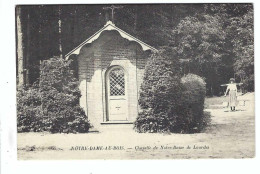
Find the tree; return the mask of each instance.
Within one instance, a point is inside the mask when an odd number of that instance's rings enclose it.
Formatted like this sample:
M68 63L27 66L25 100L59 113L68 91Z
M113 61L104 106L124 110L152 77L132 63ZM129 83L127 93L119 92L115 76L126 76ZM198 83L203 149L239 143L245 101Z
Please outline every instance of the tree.
M241 81L244 85L243 87L248 91L253 91L254 89L254 40L253 19L253 9L249 9L242 17L235 17L231 18L230 23L228 27L230 36L232 37L233 51L235 56L234 69L236 77L241 80Z
M16 25L17 33L17 59L18 68L17 66L18 72L18 86L20 86L24 85L25 80L24 75L24 59L23 42L23 35L21 18L22 16L21 8L22 7L18 6L16 8L16 21L17 27Z
M62 35L61 37L62 29L62 21L61 17L62 13L62 8L59 4L58 9L58 35L59 33L58 39L58 43L59 47L60 57L63 58L63 54L62 43Z
M220 85L228 82L229 78L235 75L237 80L240 80L246 84L245 89L253 90L253 73L252 69L253 65L253 43L253 11L252 4L178 4L156 5L149 4L145 5L126 5L121 9L115 10L114 17L116 26L122 29L146 43L159 49L168 47L170 49L174 48L179 54L175 57L183 61L182 68L183 73L194 73L206 77L207 87L207 94L217 94L221 91ZM21 55L25 55L26 59L23 68L29 70L30 85L38 79L40 62L50 57L59 56L62 51L64 55L73 49L105 25L107 20L111 20L101 5L97 5L47 6L41 5L39 6L19 6L22 12L22 16L20 16L20 24L17 22L17 31L21 30L22 44L21 39L17 39L17 45L23 53L16 56L21 60ZM16 74L22 76L21 72ZM248 41L244 40L249 37Z
M225 50L228 54L228 57L224 57L223 60L225 66L221 71L226 72L222 76L229 74L229 77L235 76L236 81L243 83L242 89L246 92L247 91L254 91L254 55L253 44L254 40L253 33L253 4L208 4L204 6L206 12L212 15L218 15L222 20L223 26L223 30L226 34L225 45ZM229 68L229 71L231 68L233 72L226 73ZM225 78L227 83L228 79ZM229 63L232 62L232 64Z
M222 20L219 16L214 16L205 14L203 15L199 15L195 17L187 17L180 21L178 25L173 31L175 38L173 41L172 45L174 45L175 49L178 53L178 58L181 60L187 60L189 63L185 73L183 74L192 73L196 74L200 76L206 77L207 87L209 93L214 95L214 89L216 92L219 87L219 79L221 75L220 67L223 66L222 59L227 53L224 48L225 44L225 40L226 34L223 29L223 25Z

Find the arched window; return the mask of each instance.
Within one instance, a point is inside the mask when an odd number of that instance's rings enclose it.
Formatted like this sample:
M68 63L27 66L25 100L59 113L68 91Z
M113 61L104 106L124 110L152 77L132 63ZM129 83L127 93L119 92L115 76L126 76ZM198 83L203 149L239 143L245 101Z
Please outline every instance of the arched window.
M109 77L108 75L109 81L109 95L112 96L124 96L125 94L125 76L124 69L122 69L122 68L118 66L113 68L109 71Z

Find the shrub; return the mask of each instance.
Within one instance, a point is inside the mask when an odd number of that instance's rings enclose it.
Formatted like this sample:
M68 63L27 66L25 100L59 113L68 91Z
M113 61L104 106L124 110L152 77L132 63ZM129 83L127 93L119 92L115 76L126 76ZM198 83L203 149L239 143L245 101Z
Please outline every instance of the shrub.
M172 115L173 116L169 116L167 112L159 112L153 113L153 109L147 110L146 109L142 111L139 114L135 123L135 127L138 132L143 132L141 133L148 132L154 133L157 132L172 132L172 129L174 125L176 122L176 116Z
M34 86L35 87L26 88L22 88L18 89L17 94L17 124L18 132L29 132L31 131L36 132L43 131L42 120L41 100L39 93L39 89Z
M177 121L179 124L180 129L184 132L190 133L197 132L201 131L207 124L209 120L208 114L204 114L204 104L206 93L206 84L204 80L200 76L193 74L188 74L181 78L181 82L183 85L183 90L178 111L179 118Z
M174 59L170 59L166 54L164 50L158 53L154 53L150 58L145 68L144 78L140 90L140 96L139 103L141 110L138 115L137 119L134 124L135 129L139 132L163 132L172 131L173 126L176 122L176 114L177 104L181 94L181 89L180 79L177 62L174 62Z
M181 78L179 75L178 63L174 59L170 59L168 54L164 54L164 52L160 52L152 55L145 68L145 72L143 82L141 86L139 103L140 107L140 111L133 127L139 132L164 132L187 133L192 133L201 131L209 122L209 114L204 114L204 103L206 92L206 82L200 77L193 74L189 74Z
M56 57L42 63L40 69L40 77L39 86L43 97L42 100L43 113L45 118L44 121L45 125L50 131L54 133L59 132L86 132L90 129L90 125L84 111L79 105L80 92L78 86L78 81L74 77L73 72L70 68L70 61L66 61L61 58Z
M78 86L78 81L74 77L72 70L70 68L70 61L66 61L60 58L56 57L43 62L41 65L40 70L39 88L31 88L22 92L17 96L20 104L23 107L18 107L18 117L18 128L22 131L49 131L53 133L64 132L68 133L71 132L87 132L91 126L83 109L79 105L80 92ZM34 94L36 96L31 96Z

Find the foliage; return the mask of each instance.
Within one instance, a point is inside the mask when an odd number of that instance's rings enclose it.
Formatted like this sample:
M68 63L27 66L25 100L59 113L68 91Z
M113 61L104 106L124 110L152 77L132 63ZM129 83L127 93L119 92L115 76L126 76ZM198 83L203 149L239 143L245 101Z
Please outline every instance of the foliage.
M41 98L39 94L39 89L34 86L35 87L26 88L22 88L18 89L17 94L17 124L18 132L31 132L29 131L38 132L43 131L42 115L41 104Z
M229 27L228 27L230 35L232 36L232 43L234 48L233 51L235 56L234 65L234 69L235 73L241 82L244 83L244 88L249 91L253 91L254 89L254 47L253 14L253 9L249 9L247 13L246 13L241 17L235 17L231 18L231 22Z
M183 74L192 73L205 77L206 82L207 94L214 95L218 95L221 91L220 85L227 82L235 73L237 82L243 81L245 90L253 90L253 32L253 9L252 4L234 4L229 3L225 4L166 4L155 5L151 4L141 5L130 4L114 11L114 23L120 28L148 44L158 48L165 47L174 48L180 54L175 57L186 61L181 65ZM21 6L21 21L23 34L24 52L31 66L27 65L26 68L29 72L30 80L32 84L39 76L39 60L43 60L47 57L51 57L55 55L59 55L59 40L61 40L63 55L67 53L77 46L105 25L107 20L111 20L111 10L104 10L102 5L90 5L84 6L80 5L66 6ZM61 34L58 34L59 30L58 20L62 20L61 30ZM61 9L61 15L57 14Z
M179 79L179 75L174 78L167 76L172 73L170 64L171 61L164 58L159 54L154 54L149 61L146 67L144 79L141 89L139 103L141 110L135 122L135 129L139 132L164 132L187 133L193 133L202 131L210 121L210 116L208 113L204 113L204 102L206 94L206 82L200 77L193 74L189 74Z
M78 81L74 78L72 70L70 68L70 62L66 61L63 59L56 57L49 60L42 63L41 68L41 73L39 82L39 86L37 89L35 86L26 90L21 90L18 94L18 128L19 130L21 126L21 131L49 131L53 133L62 132L67 132L65 133L74 132L86 132L89 130L90 126L89 122L85 113L79 105L80 92L78 88Z
M176 107L181 93L180 77L178 71L178 65L174 63L175 62L165 55L165 49L159 53L154 53L149 60L145 68L144 78L141 86L139 103L141 110L139 114L135 123L135 127L138 132L164 132L171 131L176 119L174 112L176 111Z
M42 63L41 70L39 85L42 95L42 101L43 113L45 117L45 126L49 128L51 132L87 132L90 126L86 116L82 108L80 108L79 103L80 92L78 86L78 81L74 77L73 72L70 68L70 62L58 57L54 57L49 60Z
M23 37L23 48L26 55L26 60L28 57L29 64L34 66L28 67L31 84L39 78L39 64L40 60L44 60L48 57L52 57L60 54L59 49L59 40L61 37L63 54L64 55L69 52L105 25L107 20L111 20L111 10L105 10L102 8L108 5L75 5L70 6L66 5L57 5L51 6L45 5L21 6L21 18ZM168 4L159 6L148 4L138 5L130 4L128 5L123 5L123 8L114 10L114 23L120 28L148 44L157 47L168 45L171 35L171 31L174 26L176 26L181 17L187 16L195 13L195 8L191 5L186 6L181 4L177 5ZM59 34L59 27L58 20L61 19L61 34ZM203 8L197 6L196 9L199 10ZM61 15L58 14L61 8Z
M223 24L222 20L220 16L214 15L205 14L201 15L192 17L187 17L180 21L177 27L173 30L173 34L176 35L176 39L172 43L178 52L178 57L183 63L182 65L184 74L193 73L205 77L207 84L208 94L215 94L214 90L215 91L219 91L220 85L221 83L225 83L227 79L223 80L223 73L222 69L227 64L222 61L224 57L228 58L227 53L225 49L225 44L226 34L223 29Z
M206 84L204 80L200 77L196 75L192 74L188 74L181 78L181 84L182 82L184 88L183 89L182 95L181 102L178 109L180 118L180 120L177 120L181 129L186 132L198 132L205 128L209 121L208 114L204 114L204 104L206 93Z
M152 133L161 132L170 132L174 131L172 129L174 126L176 122L176 116L174 115L170 116L167 112L154 112L154 110L152 109L144 109L144 110L140 112L134 124L136 131L140 132L141 133L148 132Z
M174 36L170 44L179 52L178 57L181 61L183 74L192 73L205 77L207 84L206 86L208 95L217 95L222 92L220 85L229 81L227 80L235 75L236 80L244 83L244 88L250 91L254 90L254 62L253 53L254 55L253 46L253 9L251 4L204 4L204 12L195 15L184 17L186 18L181 19L177 26L173 31Z

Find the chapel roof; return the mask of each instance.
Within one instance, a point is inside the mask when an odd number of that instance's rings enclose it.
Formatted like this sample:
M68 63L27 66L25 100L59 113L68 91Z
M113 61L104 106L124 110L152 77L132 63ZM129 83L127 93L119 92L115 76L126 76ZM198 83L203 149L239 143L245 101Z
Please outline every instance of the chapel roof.
M106 30L114 30L118 31L120 35L124 38L129 40L130 41L134 41L140 44L142 48L144 51L149 50L156 52L158 51L158 50L151 46L145 43L129 34L119 28L115 26L115 24L110 21L109 20L103 28L102 28L93 35L84 41L79 45L67 54L65 56L66 59L68 59L70 55L75 54L79 54L81 48L86 44L91 43L95 40L98 39L101 33Z

